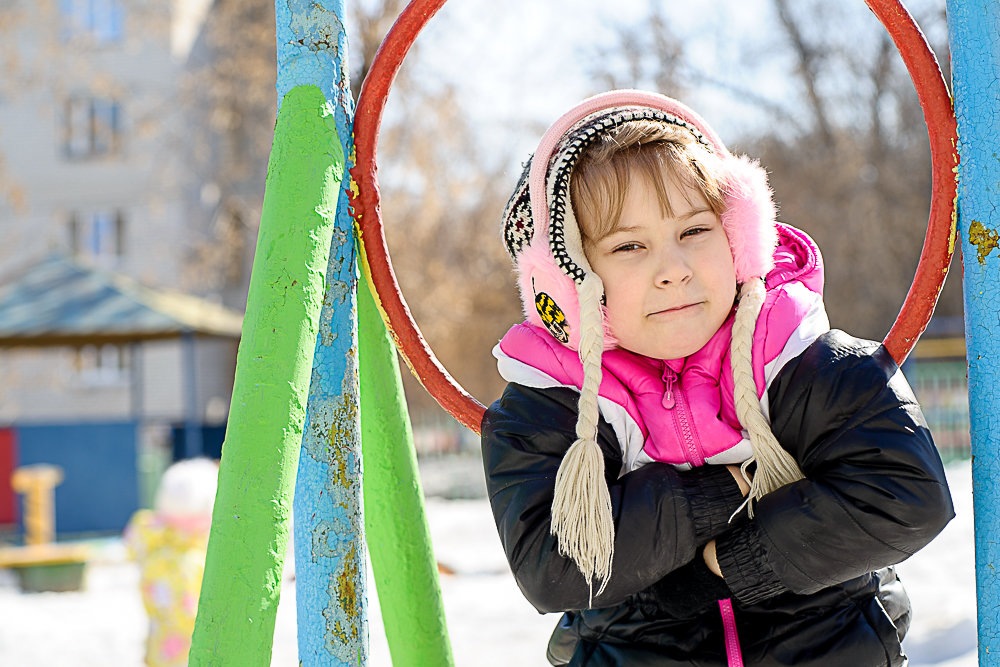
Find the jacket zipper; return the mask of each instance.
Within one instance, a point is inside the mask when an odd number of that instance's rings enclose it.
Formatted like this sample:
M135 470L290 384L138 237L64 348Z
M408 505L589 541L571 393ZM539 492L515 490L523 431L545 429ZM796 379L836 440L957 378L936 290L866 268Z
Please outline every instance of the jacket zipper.
M728 667L744 667L735 620L735 616L731 598L726 598L718 601L722 618L726 648Z
M686 397L682 387L676 385L679 376L664 362L664 372L662 378L665 383L666 387L661 403L670 413L675 432L678 438L684 445L689 463L695 466L704 465L704 458L695 439Z

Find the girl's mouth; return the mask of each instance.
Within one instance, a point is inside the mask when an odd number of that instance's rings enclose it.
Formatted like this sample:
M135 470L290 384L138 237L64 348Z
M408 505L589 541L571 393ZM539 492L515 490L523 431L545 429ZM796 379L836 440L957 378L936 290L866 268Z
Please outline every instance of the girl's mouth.
M704 302L695 302L673 307L650 313L650 316L679 314L690 311L703 303Z

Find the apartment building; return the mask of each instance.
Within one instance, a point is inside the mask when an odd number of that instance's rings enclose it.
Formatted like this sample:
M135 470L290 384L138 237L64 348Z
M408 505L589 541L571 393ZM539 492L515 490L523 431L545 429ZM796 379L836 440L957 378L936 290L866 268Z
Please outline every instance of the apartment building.
M0 345L0 430L58 426L79 434L87 424L132 423L137 437L132 445L138 469L177 453L179 432L188 429L180 451L193 455L200 448L201 428L224 426L231 394L238 331L231 324L242 313L249 273L255 208L263 191L262 169L250 169L238 197L217 177L228 169L223 138L206 118L205 87L212 84L212 50L204 35L213 18L214 0L7 0L0 10L0 289L24 281L48 261L74 268L66 274L71 284L54 286L49 299L63 298L84 280L133 285L158 303L158 295L222 314L230 324L215 332L192 325L171 337L118 338L99 335L46 346ZM23 438L8 437L7 467L33 459ZM87 306L71 300L57 307L64 313ZM30 303L19 312L32 316Z

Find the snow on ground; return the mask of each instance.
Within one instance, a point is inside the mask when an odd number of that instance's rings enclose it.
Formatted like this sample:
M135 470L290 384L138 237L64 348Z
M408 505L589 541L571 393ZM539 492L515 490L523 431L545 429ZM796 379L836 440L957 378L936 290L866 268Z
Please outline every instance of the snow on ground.
M957 516L932 543L896 567L910 597L913 608L913 621L904 645L913 666L932 665L939 667L973 667L977 665L975 564L971 466L969 461L961 461L948 466L947 473Z
M438 561L455 572L440 578L456 665L545 667L544 648L556 615L540 616L523 599L508 572L486 501L429 499L426 505ZM137 567L125 561L119 541L102 542L99 560L89 568L87 590L76 593L21 594L11 573L0 569L0 664L13 667L46 667L53 665L130 667L141 665L145 619L138 593ZM914 620L905 644L913 666L972 667L976 665L976 624L971 475L968 461L949 466L949 477L958 515L937 540L898 568L914 605ZM294 583L288 576L284 584L277 616L272 666L297 665ZM374 583L369 582L369 613L371 642L369 666L388 667L391 663L379 615Z

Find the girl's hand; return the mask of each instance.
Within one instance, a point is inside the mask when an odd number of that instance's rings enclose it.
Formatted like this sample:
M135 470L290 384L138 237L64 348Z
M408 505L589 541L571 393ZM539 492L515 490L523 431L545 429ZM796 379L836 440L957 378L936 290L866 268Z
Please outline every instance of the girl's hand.
M711 572L721 578L723 577L716 555L716 543L714 539L705 545L703 552L703 558L707 566ZM736 470L737 474L740 473L738 467Z
M704 561L711 572L721 578L722 574L716 555L716 543L714 539L705 545L702 554ZM741 493L745 498L750 490L750 482L745 478L740 466L734 465L726 465L727 470L733 475L739 487Z
M750 484L744 476L739 465L727 465L726 467L735 479L744 498L748 495L750 488ZM713 544L713 553L714 551L714 542Z

